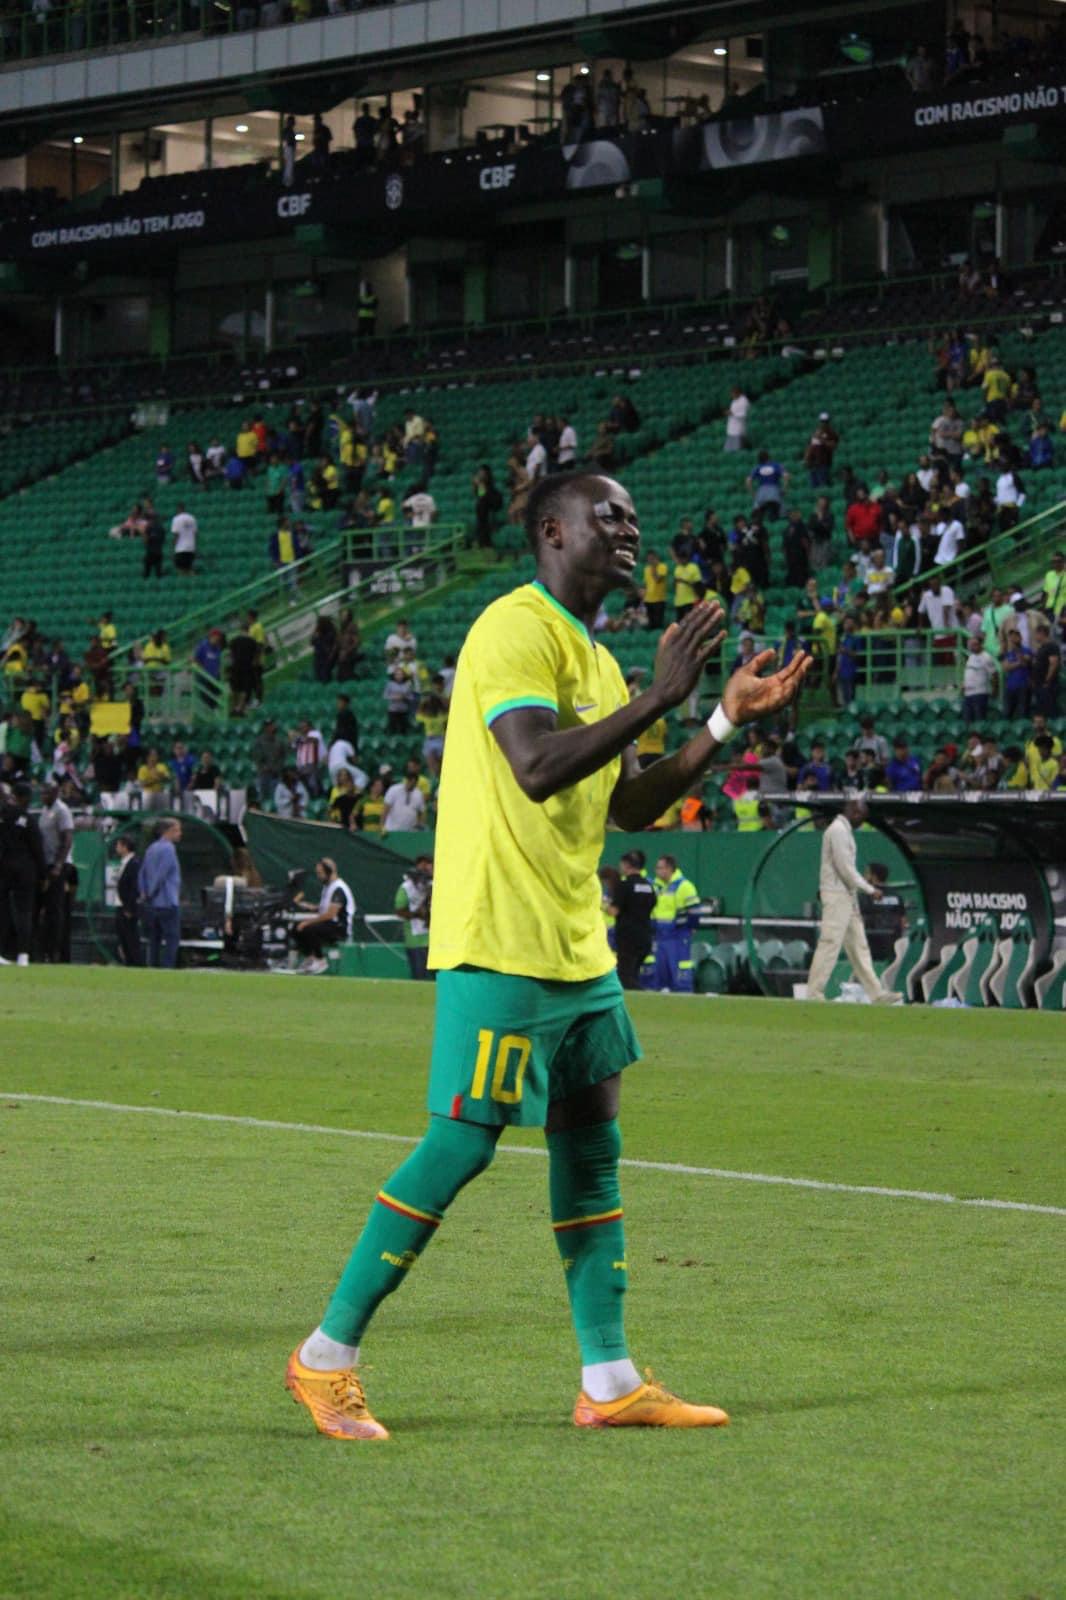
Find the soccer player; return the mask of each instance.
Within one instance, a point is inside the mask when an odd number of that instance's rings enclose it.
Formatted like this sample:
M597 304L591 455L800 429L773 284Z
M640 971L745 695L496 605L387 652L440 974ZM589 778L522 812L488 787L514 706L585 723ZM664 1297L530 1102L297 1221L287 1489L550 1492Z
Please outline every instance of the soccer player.
M618 1169L621 1146L618 1123L621 1071L641 1057L604 929L597 872L608 816L625 830L644 829L687 792L740 724L775 713L794 698L810 663L802 653L771 677L759 677L774 655L766 651L732 674L709 724L676 753L640 770L633 744L639 734L696 688L707 659L723 638L719 605L701 601L662 634L651 686L631 700L616 660L592 638L591 625L608 591L631 584L640 548L639 524L630 494L609 476L548 475L529 494L525 525L537 559L537 578L491 604L470 629L456 672L440 788L429 965L438 971L427 1134L382 1188L320 1325L290 1356L285 1381L295 1400L307 1406L320 1432L339 1439L385 1439L388 1430L370 1414L358 1369L361 1340L380 1301L403 1282L461 1189L490 1165L500 1133L509 1123L546 1128L551 1211L582 1362L581 1390L572 1417L577 1426L714 1426L729 1420L717 1406L688 1404L637 1374L622 1325L626 1264Z

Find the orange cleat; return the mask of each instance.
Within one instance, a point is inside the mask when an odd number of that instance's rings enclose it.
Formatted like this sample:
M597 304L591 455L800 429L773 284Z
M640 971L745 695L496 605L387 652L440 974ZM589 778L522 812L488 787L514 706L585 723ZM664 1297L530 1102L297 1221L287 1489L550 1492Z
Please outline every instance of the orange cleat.
M630 1394L611 1402L595 1402L581 1392L574 1407L573 1420L578 1427L602 1427L635 1426L692 1428L728 1425L730 1419L725 1411L713 1406L691 1404L678 1398L652 1379L648 1372L648 1380Z
M307 1406L319 1432L330 1437L345 1440L381 1440L390 1438L387 1429L371 1415L367 1406L363 1385L353 1369L322 1372L307 1367L299 1360L299 1345L289 1358L284 1381L295 1402Z

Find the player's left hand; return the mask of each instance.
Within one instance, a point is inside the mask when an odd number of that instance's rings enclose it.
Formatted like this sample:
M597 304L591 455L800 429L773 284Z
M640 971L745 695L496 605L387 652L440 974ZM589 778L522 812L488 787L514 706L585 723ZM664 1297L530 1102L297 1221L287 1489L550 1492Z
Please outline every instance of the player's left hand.
M787 666L764 678L760 674L775 661L775 650L766 650L754 656L750 662L734 671L726 681L722 696L723 709L730 721L737 725L759 720L787 706L795 697L812 665L812 657L805 652L798 652Z

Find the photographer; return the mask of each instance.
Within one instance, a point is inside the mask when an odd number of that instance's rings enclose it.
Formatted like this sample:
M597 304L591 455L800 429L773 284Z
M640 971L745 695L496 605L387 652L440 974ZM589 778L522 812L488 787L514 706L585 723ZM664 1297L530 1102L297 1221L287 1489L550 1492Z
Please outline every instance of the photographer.
M404 876L395 896L395 909L404 924L404 941L411 978L418 980L429 979L427 967L433 868L433 858L427 855L420 855Z
M322 887L317 907L300 893L295 898L296 907L309 909L313 914L297 922L292 931L292 943L305 958L298 970L306 974L319 975L329 970L323 953L326 945L346 942L350 937L356 909L352 891L339 875L336 863L331 857L321 857L315 864L315 876Z

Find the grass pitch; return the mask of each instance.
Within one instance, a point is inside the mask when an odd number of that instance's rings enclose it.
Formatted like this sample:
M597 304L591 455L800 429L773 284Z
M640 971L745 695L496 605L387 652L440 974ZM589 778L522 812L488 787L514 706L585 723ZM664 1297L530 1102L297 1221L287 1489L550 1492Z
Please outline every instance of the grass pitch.
M1063 1595L1062 1280L1066 1217L629 1167L624 1174L630 1267L629 1324L634 1354L680 1393L726 1405L734 1425L707 1433L580 1433L568 1423L578 1365L547 1213L546 1162L505 1154L459 1201L404 1290L385 1304L364 1346L372 1406L395 1432L389 1444L347 1446L318 1438L281 1388L286 1354L318 1317L375 1190L405 1150L382 1140L20 1101L15 1091L405 1135L420 1133L433 992L425 986L43 968L0 978L0 1295L4 1380L0 1410L0 1597L335 1600L340 1596L560 1600L706 1595L728 1600L1050 1600ZM639 997L632 1006L648 1059L626 1076L623 1118L627 1158L1064 1207L1062 1018Z

